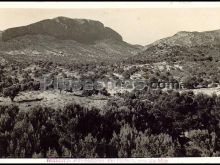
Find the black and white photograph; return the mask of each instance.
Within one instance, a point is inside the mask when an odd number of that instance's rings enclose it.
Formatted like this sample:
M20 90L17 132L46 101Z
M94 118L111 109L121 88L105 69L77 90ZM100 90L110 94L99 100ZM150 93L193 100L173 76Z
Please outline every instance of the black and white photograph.
M0 159L13 159L17 158L44 159L52 162L61 159L64 163L65 160L106 158L104 160L123 158L157 158L154 162L165 163L169 162L169 158L207 158L220 157L220 3L204 3L188 2L181 3L163 2L148 3L144 2L123 2L119 3L115 2L68 2L64 3L60 2L36 2L32 3L0 2Z

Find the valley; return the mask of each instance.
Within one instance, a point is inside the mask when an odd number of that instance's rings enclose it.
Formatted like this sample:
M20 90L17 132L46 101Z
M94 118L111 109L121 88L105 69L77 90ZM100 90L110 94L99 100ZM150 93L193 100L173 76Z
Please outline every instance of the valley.
M120 34L99 21L86 19L75 19L63 17L50 18L24 26L10 28L0 32L0 157L25 158L124 158L173 157L209 157L220 156L220 66L220 30L200 32L194 32L181 31L172 36L164 38L147 45L130 44L126 42Z

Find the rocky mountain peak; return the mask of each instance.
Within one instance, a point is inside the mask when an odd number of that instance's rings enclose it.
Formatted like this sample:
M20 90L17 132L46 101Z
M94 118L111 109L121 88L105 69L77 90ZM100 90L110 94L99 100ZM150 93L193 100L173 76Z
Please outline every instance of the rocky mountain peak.
M31 24L26 26L11 28L6 30L2 33L2 37L3 41L7 41L14 38L27 35L45 35L52 36L59 39L69 40L73 40L77 41L81 43L92 43L99 40L109 39L122 41L122 36L110 28L104 26L101 22L92 20L82 19L73 19L65 17L57 17L53 19L51 19L43 20L39 22Z

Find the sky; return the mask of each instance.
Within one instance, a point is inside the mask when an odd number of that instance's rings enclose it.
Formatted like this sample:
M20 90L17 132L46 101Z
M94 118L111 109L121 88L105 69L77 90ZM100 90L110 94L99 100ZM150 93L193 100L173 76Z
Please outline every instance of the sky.
M58 16L63 16L73 18L83 18L88 19L97 20L103 23L104 25L113 29L121 35L122 35L124 41L129 43L134 44L146 45L155 41L159 39L173 35L179 31L204 31L215 30L220 29L220 8L96 8L75 8L71 9L65 8L54 9L40 8L0 8L0 30L4 30L8 28L26 25L45 19L54 18Z

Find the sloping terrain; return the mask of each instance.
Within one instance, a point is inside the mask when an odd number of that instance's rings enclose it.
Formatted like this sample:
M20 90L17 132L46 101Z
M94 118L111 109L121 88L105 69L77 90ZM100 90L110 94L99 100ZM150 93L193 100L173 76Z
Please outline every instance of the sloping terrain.
M220 59L219 53L220 51L220 30L214 30L216 31L198 32L187 32L185 31L179 32L172 36L157 41L151 44L146 46L143 51L139 52L137 56L131 57L130 61L131 60L142 61L147 61L151 60L157 62L166 60L167 61L180 61L182 60L187 61L198 60L198 61L212 58L216 59Z
M0 42L2 39L2 31L0 31Z
M56 17L58 18L43 20L39 22L35 23L25 26L12 28L8 29L3 32L2 37L3 41L7 41L14 38L21 36L28 35L37 35L35 34L47 35L55 37L59 39L70 40L74 40L78 42L85 43L91 43L95 41L105 39L109 39L122 40L122 37L116 32L110 28L104 26L101 22L97 21L90 20L84 19L73 19L65 17Z
M198 32L193 32L181 31L175 34L174 36L165 38L155 42L151 45L161 45L166 44L171 46L175 46L177 45L187 47L199 46L204 45L220 45L219 40L220 42L220 30L214 30L216 31Z
M7 55L7 57L19 60L23 60L27 59L34 60L47 60L66 63L71 62L71 63L78 62L96 62L110 60L108 61L120 60L124 58L124 57L128 57L134 55L139 49L125 42L121 41L112 41L111 39L98 41L92 44L85 44L77 42L73 40L60 40L50 36L35 35L29 36L18 37L9 41L4 42L0 45L0 49L1 53Z
M2 40L0 43L0 55L9 60L21 61L24 60L32 61L43 60L52 61L64 63L72 63L95 62L112 61L124 59L126 57L130 57L137 53L140 49L140 46L131 45L123 41L121 36L116 32L110 28L106 27L101 23L97 21L88 20L82 19L73 19L62 17L57 18L48 20L45 20L26 26L8 29L2 33Z

